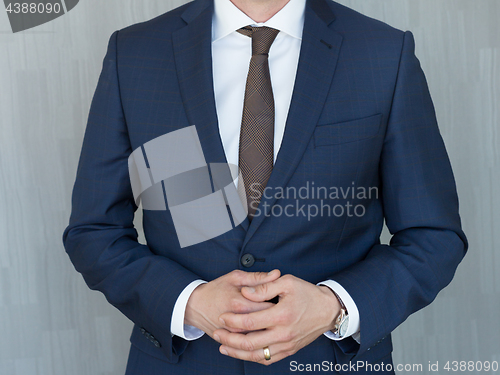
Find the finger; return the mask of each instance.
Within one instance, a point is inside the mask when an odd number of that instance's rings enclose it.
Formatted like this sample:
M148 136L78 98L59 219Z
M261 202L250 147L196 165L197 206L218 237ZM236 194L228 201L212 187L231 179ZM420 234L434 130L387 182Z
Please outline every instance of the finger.
M286 352L282 352L276 355L272 355L270 360L265 360L265 359L258 362L257 363L268 366L281 360L293 354L294 353Z
M218 329L214 331L214 337L219 343L232 348L248 351L252 351L264 348L266 346L289 342L293 337L285 331L276 329L269 329L250 332L245 334L239 333L232 333L225 329Z
M227 327L226 329L225 327L225 330L233 333L238 333L245 334L251 331L248 331L240 329L236 329ZM217 338L216 341L219 341Z
M265 283L271 282L279 278L281 274L279 270L275 269L267 273L265 272L247 272L238 270L233 272L234 281L235 285L240 286L255 286L260 284Z
M255 362L262 364L267 365L274 363L292 354L291 352L286 350L288 346L277 344L279 345L269 345L268 348L271 354L271 360L266 360L265 358L264 349L260 349L252 351L247 351L233 348L222 345L219 349L220 353L238 359Z
M252 301L257 302L262 302L270 300L277 296L283 295L285 292L284 283L279 279L274 281L265 283L259 285L251 286L246 286L241 289L241 292L244 297Z
M229 312L221 314L219 318L220 325L221 323L224 329L227 327L252 331L269 328L273 327L287 321L287 311L282 308L280 304L277 304L267 309L246 314L237 314Z
M268 302L257 302L251 301L247 299L240 295L241 300L233 301L232 305L231 312L236 313L245 314L258 311L261 311L269 308L275 306L275 304Z

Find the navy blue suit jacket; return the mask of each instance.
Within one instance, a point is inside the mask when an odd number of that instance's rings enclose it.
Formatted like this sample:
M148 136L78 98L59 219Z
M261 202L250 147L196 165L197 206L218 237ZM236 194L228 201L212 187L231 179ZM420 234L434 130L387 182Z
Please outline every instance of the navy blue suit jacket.
M155 137L195 124L207 162L226 162L218 128L212 77L211 42L212 1L196 0L155 18L117 31L111 37L91 107L73 194L71 221L64 234L65 249L90 288L103 292L107 300L135 323L127 374L277 374L290 372L290 362L346 364L350 361L389 362L392 346L389 333L414 312L429 304L450 281L468 246L461 228L455 182L438 126L425 78L414 52L414 40L411 32L402 32L329 0L308 0L297 75L282 144L268 186L272 188L331 187L377 187L379 196L307 197L299 205L363 205L363 215L304 216L300 211L290 215L272 215L288 205L298 206L295 197L271 194L262 199L263 214L216 238L184 249L180 247L169 211L143 211L143 226L148 245L139 244L133 222L135 207L126 162L131 152ZM206 335L192 343L170 335L170 318L177 297L188 284L197 279L212 280L233 270L268 271L275 268L313 283L328 279L337 280L353 298L360 312L361 345L350 338L337 343L322 336L289 358L267 367L226 357L217 352L219 344ZM380 243L379 238L384 220L393 236L390 245ZM239 260L247 252L257 259L253 266L246 269Z

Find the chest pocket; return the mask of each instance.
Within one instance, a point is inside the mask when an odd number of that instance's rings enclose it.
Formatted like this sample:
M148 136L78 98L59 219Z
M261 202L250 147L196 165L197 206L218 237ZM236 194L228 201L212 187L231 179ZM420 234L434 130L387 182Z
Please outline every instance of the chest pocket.
M314 143L315 147L343 144L344 143L354 142L375 137L378 133L381 126L382 114L377 114L369 117L331 124L317 125L314 134Z

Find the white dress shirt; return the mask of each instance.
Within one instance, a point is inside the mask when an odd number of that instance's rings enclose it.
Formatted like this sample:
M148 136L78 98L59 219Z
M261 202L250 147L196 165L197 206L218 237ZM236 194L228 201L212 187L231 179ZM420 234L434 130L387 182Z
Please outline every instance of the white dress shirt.
M258 24L241 11L229 0L214 0L214 13L212 23L212 54L213 80L219 131L228 164L238 165L240 127L242 118L246 82L252 50L250 38L237 32L238 29L248 25L272 27L280 31L272 45L269 52L269 66L275 106L275 124L274 159L275 161L282 141L293 90L298 63L304 23L306 0L291 0L269 20ZM187 340L194 340L203 336L204 332L194 327L184 324L185 309L189 298L194 289L206 281L196 280L187 286L179 296L174 307L171 324L171 333ZM327 280L317 284L328 286L337 294L344 304L349 314L349 323L345 338L352 335L359 343L359 314L356 304L344 288L334 280ZM334 340L341 340L329 331L324 334Z

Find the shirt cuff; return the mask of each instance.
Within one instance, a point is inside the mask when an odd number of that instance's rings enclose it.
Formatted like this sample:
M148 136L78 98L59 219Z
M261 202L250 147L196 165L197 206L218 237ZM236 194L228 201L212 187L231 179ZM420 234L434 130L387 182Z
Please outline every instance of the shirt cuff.
M204 335L204 332L196 327L184 324L185 312L188 301L191 295L195 288L207 281L199 280L195 280L185 287L185 288L178 297L174 306L171 322L171 334L178 336L186 340L190 341L198 339Z
M324 335L329 338L336 341L341 340L347 337L351 336L356 342L360 343L360 323L359 312L357 307L354 301L347 291L338 283L332 280L326 280L317 284L318 285L323 285L328 287L337 294L340 299L344 305L348 313L349 318L348 327L346 333L343 337L339 337L339 336L330 331L325 332Z

